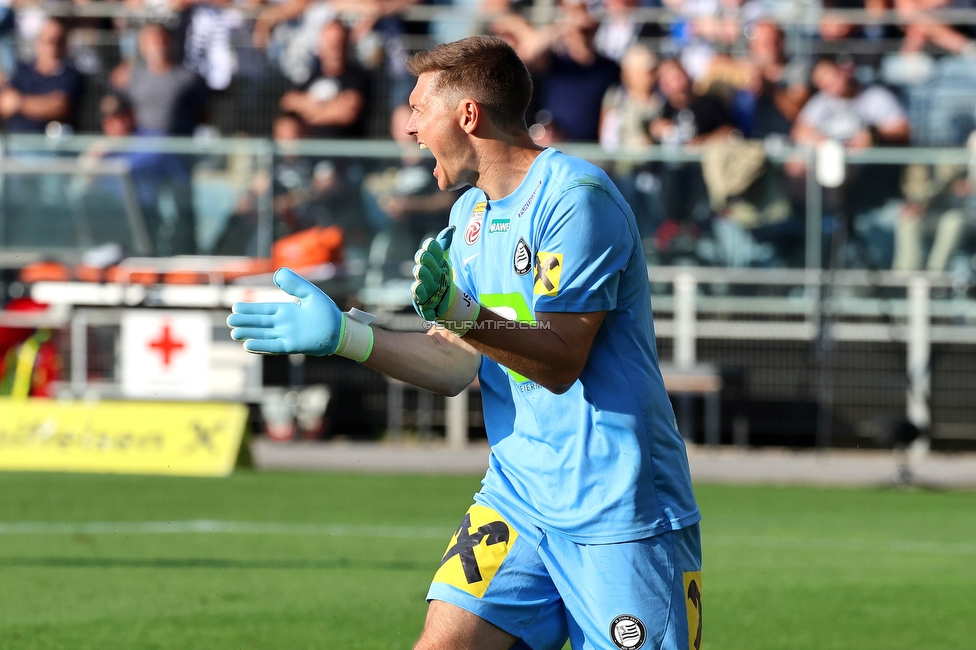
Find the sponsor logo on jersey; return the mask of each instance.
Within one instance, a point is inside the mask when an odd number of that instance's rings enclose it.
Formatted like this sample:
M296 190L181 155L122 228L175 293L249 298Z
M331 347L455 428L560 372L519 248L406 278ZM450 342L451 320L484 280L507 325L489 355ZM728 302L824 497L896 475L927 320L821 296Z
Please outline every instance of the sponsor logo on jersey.
M472 245L479 239L483 224L487 203L481 202L476 204L469 218L464 234L464 239L467 245Z
M489 233L502 233L510 231L510 219L493 219L490 223L489 229Z
M540 180L530 196L520 209L516 217L520 218L527 211L534 201L536 195L542 184L542 181Z
M621 650L636 650L642 647L646 639L646 631L643 623L637 617L630 615L620 615L613 620L610 626L610 636L615 646Z
M522 276L528 274L531 269L531 252L523 238L520 238L515 250L513 258L513 267L516 274Z
M534 284L533 293L537 295L552 296L558 295L560 284L563 261L563 254L557 253L539 252L536 256L535 261Z
M472 504L452 538L433 581L449 584L476 597L481 598L518 537L518 533L494 509Z
M687 612L689 641L689 650L701 650L702 644L702 578L701 571L683 573L685 592L685 600Z

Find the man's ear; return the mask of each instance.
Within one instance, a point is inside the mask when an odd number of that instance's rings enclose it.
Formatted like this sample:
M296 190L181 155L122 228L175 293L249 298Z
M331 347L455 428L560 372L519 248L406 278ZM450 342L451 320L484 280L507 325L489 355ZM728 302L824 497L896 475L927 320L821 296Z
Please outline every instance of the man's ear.
M481 121L482 115L481 108L475 100L466 96L459 102L458 109L459 126L468 134L472 134Z

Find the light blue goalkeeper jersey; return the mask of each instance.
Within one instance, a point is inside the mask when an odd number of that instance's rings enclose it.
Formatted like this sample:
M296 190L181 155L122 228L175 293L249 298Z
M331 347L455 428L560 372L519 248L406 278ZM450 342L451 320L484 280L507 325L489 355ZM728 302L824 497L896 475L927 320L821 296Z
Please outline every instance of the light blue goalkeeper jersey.
M476 501L484 495L494 504L514 509L538 525L580 543L612 543L643 538L696 523L701 519L692 491L685 446L678 431L658 365L646 267L633 213L605 173L594 165L549 148L539 155L521 184L509 197L489 202L481 190L471 188L455 203L450 222L457 227L450 254L459 286L478 299L483 306L511 320L529 321L542 312L607 312L580 377L567 392L559 396L484 356L479 373L486 429L491 448L489 468Z

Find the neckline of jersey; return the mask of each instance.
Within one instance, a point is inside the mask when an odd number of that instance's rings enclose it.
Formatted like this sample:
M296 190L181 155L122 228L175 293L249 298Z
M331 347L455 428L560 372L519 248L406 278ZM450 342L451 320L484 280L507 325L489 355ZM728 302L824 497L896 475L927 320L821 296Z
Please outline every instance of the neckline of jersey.
M557 152L553 147L548 147L538 155L531 165L524 178L517 188L507 196L496 200L489 200L488 204L491 210L495 212L506 211L520 206L524 201L528 199L528 194L535 190L537 185L536 176L537 167L541 165L541 161Z

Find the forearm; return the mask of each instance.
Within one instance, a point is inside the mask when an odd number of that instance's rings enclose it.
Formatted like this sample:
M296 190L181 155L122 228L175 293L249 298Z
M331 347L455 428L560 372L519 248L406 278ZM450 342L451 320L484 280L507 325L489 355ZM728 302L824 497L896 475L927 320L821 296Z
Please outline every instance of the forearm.
M550 47L558 40L558 32L552 27L538 28L534 26L518 14L511 13L497 19L492 23L493 30L497 33L510 35L514 43L514 48L520 57L530 69L540 69L545 67L545 60Z
M480 354L453 334L444 330L432 330L425 334L417 332L397 332L373 328L374 338L373 349L365 365L389 376L436 393L450 396L458 394L475 379L480 365Z
M363 108L363 100L361 95L354 91L344 91L339 96L332 100L324 102L308 101L304 108L303 117L311 126L349 126L357 120Z
M890 145L908 144L911 129L908 120L900 120L891 123L879 125L875 129L878 135L881 144Z
M473 348L509 369L534 381L554 393L561 394L570 388L582 372L593 336L602 323L604 312L576 314L537 313L536 327L507 320L482 307L475 326L464 336L464 340Z
M257 20L269 29L273 27L278 23L302 16L309 4L309 0L292 0L282 4L269 6L260 12Z
M728 139L731 134L735 131L735 127L731 125L725 125L707 133L696 137L689 141L689 145L703 145L712 142L724 139Z
M70 105L64 92L56 91L41 95L22 95L19 113L25 117L36 120L64 120L70 112Z
M826 138L815 128L801 121L795 123L792 132L792 138L796 144L803 144L814 145L818 144Z
M594 339L603 322L606 311L582 312L536 312L533 322L507 320L479 304L476 299L452 283L453 272L447 257L456 229L452 226L443 230L437 237L426 240L415 258L417 263L413 272L415 281L411 288L414 306L423 318L449 330L464 340L457 339L476 351L486 355L511 370L536 382L556 394L564 393L576 382L584 367Z
M792 87L774 92L773 97L775 106L785 118L791 122L794 122L803 106L809 98L809 93L803 86L790 86Z

